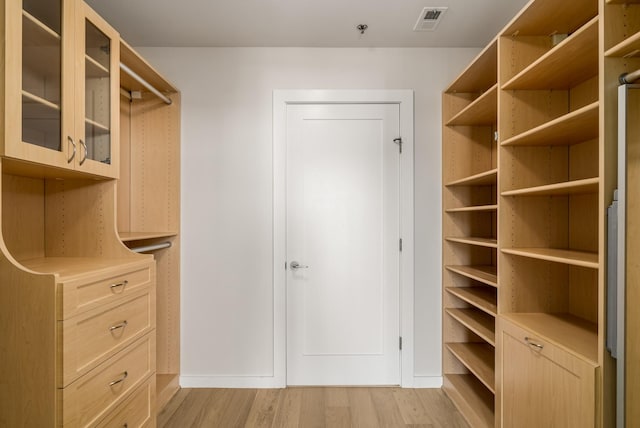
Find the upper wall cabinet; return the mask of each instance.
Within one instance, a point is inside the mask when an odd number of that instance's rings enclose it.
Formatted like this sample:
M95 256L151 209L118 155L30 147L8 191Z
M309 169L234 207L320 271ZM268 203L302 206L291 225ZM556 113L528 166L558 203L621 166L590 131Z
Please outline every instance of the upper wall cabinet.
M60 168L108 178L118 178L118 136L119 34L81 0L58 0L52 1L24 0L20 2L5 1L6 66L5 82L5 133L2 153L5 157L43 166ZM19 162L19 167L28 168Z

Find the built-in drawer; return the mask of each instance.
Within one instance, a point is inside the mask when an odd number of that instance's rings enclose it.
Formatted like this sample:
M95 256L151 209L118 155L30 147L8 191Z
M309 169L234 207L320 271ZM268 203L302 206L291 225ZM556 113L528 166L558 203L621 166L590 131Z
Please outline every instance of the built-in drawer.
M59 302L57 315L59 320L67 319L78 314L123 298L138 291L143 288L147 288L155 282L155 261L144 261L133 266L129 264L125 267L115 265L112 270L88 277L59 284L58 289L58 296Z
M65 387L76 379L147 333L155 329L156 320L155 307L155 287L148 287L147 289L130 295L130 299L113 303L90 311L64 321L58 321L59 354L62 370L58 382L58 387Z
M65 427L85 427L95 425L108 415L132 392L146 381L155 373L155 335L152 333L145 336L130 346L63 389L58 389L60 407L59 418L59 424Z
M155 376L151 376L151 378L135 391L120 404L102 421L97 426L97 428L111 428L115 427L122 428L124 427L129 428L156 427L156 411L155 407L156 397L156 393Z

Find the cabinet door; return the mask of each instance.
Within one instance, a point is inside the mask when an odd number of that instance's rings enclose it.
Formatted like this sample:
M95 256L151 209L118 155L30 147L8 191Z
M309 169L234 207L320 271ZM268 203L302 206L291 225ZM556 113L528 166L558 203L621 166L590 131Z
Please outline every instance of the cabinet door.
M541 427L554 428L586 428L595 426L595 367L563 350L556 347L531 333L502 321L500 331L502 346L501 351L502 356L501 405L502 412L501 425L506 428L534 428Z
M5 138L3 155L10 157L65 168L74 168L73 131L74 100L73 65L73 49L67 49L74 44L74 0L23 0L5 2L6 25L6 73Z
M77 34L78 56L76 74L77 86L80 90L76 93L76 133L79 137L78 156L76 160L76 170L103 176L117 178L119 171L118 163L119 155L118 147L119 99L119 34L88 6L80 1L77 6L78 13Z

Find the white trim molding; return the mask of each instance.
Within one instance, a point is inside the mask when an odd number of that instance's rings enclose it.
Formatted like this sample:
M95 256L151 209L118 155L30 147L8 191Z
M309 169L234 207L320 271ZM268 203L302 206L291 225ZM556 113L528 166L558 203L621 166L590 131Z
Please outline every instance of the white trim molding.
M413 388L436 389L440 389L443 384L443 376L415 376L413 380Z
M280 388L285 387L275 377L271 376L194 376L188 375L186 376L180 376L179 383L182 388L250 388L267 389Z
M286 260L286 115L288 105L305 104L398 104L400 111L400 136L403 142L403 153L401 157L401 216L400 223L403 248L400 260L400 325L403 347L401 354L401 387L411 388L416 384L414 374L414 94L412 90L275 90L273 94L273 278L274 366L273 387L285 387L287 383L286 378L286 274L283 267ZM438 378L441 385L443 379Z

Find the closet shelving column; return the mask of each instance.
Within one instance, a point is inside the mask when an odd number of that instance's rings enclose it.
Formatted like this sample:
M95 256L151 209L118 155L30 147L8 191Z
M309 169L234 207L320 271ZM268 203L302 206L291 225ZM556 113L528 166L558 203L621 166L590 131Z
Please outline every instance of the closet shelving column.
M494 426L495 360L495 319L497 311L497 172L497 148L495 138L497 123L497 41L493 41L447 89L443 95L443 264L443 357L444 389L472 426L489 427Z
M605 142L606 176L602 197L605 206L611 203L611 196L616 185L615 167L617 135L618 77L624 73L630 73L640 69L640 1L622 1L601 0L601 13L603 36L603 54L601 94L605 106L602 115L602 138ZM637 196L638 192L633 190L635 183L640 183L640 171L637 160L640 153L640 131L636 120L631 119L640 113L640 90L634 89L628 91L627 100L629 123L627 130L627 185L626 204L628 213L637 212L640 208L640 201ZM640 422L640 407L637 406L640 388L640 367L634 362L640 359L640 329L627 328L626 334L625 395L625 418L626 426L638 426ZM640 299L640 272L635 263L628 263L626 271L626 326L640 325L640 312L632 309ZM640 240L629 239L626 244L627 260L637 260L640 254ZM637 215L627 215L626 222L627 237L638 231L640 226Z
M502 425L509 426L527 415L556 423L564 417L577 421L574 407L558 409L519 404L518 381L527 383L528 369L537 376L542 374L541 358L535 359L531 351L550 352L545 358L567 365L564 372L552 372L559 376L576 369L568 360L574 358L586 367L583 383L575 384L587 404L580 417L590 427L599 413L593 377L601 364L603 333L602 229L604 209L598 198L602 187L599 128L599 24L597 0L580 0L560 3L533 0L502 32L499 39L500 170L499 191L500 288L499 293L498 379L500 383L497 406ZM542 387L527 384L526 389L537 395L556 389L558 406L563 408L565 399L572 400L557 380ZM522 336L512 335L509 325L523 332ZM523 351L526 361L514 356L519 349ZM566 353L562 360L551 348ZM542 403L547 403L551 398L540 397Z
M131 249L169 243L170 247L152 251L157 265L157 294L156 298L157 312L157 357L157 410L161 410L179 388L180 350L180 121L180 92L125 42L121 42L121 62L172 101L170 106L123 70L121 74L122 95L120 99L121 147L121 178L118 182L118 231L120 239Z

